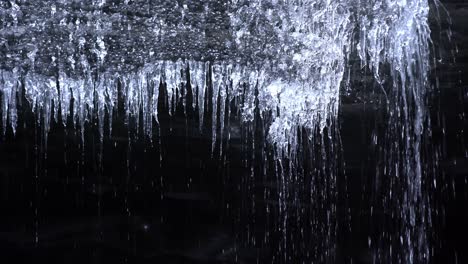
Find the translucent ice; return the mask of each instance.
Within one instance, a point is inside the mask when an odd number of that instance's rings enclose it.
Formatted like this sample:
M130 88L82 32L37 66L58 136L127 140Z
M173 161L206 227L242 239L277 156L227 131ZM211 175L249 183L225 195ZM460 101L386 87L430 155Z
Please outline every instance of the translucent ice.
M84 141L85 125L97 120L101 141L105 136L104 126L106 113L111 134L113 115L122 99L127 125L134 124L151 140L153 133L153 122L159 122L158 103L164 104L172 115L180 101L187 110L186 87L188 69L194 96L192 103L200 122L200 129L207 123L214 151L217 142L224 138L224 119L231 102L235 104L245 124L252 124L258 116L265 118L264 135L275 148L278 160L290 149L296 149L300 140L298 127L308 131L308 140L335 124L339 114L340 92L346 81L345 74L356 53L361 66L370 70L386 99L389 114L385 136L387 142L399 142L383 152L384 176L404 177L404 199L399 216L403 223L401 230L406 256L403 262L422 262L429 256L425 226L428 207L422 191L421 139L428 126L427 99L430 49L429 0L276 0L196 1L109 1L102 0L63 1L4 1L0 3L0 87L3 134L10 126L14 132L18 121L17 111L21 90L31 106L46 138L52 122L62 120L63 125L69 125L69 120L80 129ZM291 196L285 185L279 190L280 204L286 208L285 199ZM292 176L282 175L281 182L285 184ZM381 262L394 262L384 256ZM403 153L397 157L391 153Z

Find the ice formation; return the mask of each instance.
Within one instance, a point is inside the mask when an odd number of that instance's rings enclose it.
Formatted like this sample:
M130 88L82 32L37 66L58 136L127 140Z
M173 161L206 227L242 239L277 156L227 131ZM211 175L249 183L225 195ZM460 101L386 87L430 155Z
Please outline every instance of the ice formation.
M327 136L336 141L333 131L339 112L340 90L347 85L347 69L353 56L358 55L362 67L368 67L388 100L388 127L381 140L387 142L389 148L384 154L385 168L382 177L403 177L404 198L399 214L404 223L401 228L402 246L406 250L401 259L406 263L426 261L430 255L425 230L428 211L422 189L421 138L428 123L427 110L430 34L428 23L429 0L303 0L159 1L41 1L11 0L0 3L1 80L0 84L3 134L10 128L14 132L18 122L18 103L24 96L32 107L46 139L51 122L71 123L85 135L85 124L97 119L101 141L108 134L112 134L112 121L120 100L123 100L127 124L136 124L150 140L154 138L154 122L158 123L158 109L168 108L170 116L175 114L175 106L180 103L195 114L200 123L210 125L214 152L217 138L228 137L223 120L230 110L229 104L236 103L245 124L252 123L258 114L265 122L265 135L274 149L280 164L277 170L294 166L295 151L303 141L325 140L315 137L328 128ZM280 209L287 211L286 199L295 196L284 186L279 189ZM322 177L329 177L331 203L336 191L333 186L335 180L324 168ZM384 249L375 255L382 260L393 260L391 253ZM328 218L328 237L335 231L334 222ZM293 178L281 172L281 182L287 184ZM297 131L303 128L309 133L302 140ZM110 131L103 131L107 115ZM326 212L329 216L335 213L332 205ZM283 164L285 156L289 159L290 165ZM323 148L323 154L334 150ZM286 218L283 231L286 237Z
M270 129L270 140L284 147L291 139L292 132L297 125L311 128L317 125L323 130L327 119L337 114L339 89L346 64L346 56L350 49L352 18L345 1L306 1L289 2L285 1L235 1L226 8L229 39L227 59L215 58L210 66L203 61L191 59L192 55L186 55L178 60L167 60L167 47L144 54L146 48L152 49L150 44L165 44L164 40L155 37L160 33L162 38L171 36L171 32L185 28L196 31L198 26L175 19L174 24L155 20L163 18L161 12L143 20L140 24L125 20L122 13L130 8L130 4L124 4L120 13L102 12L107 1L93 1L86 12L77 10L86 6L75 1L59 1L47 7L39 7L27 1L11 1L2 7L3 23L2 38L4 46L9 39L27 44L5 48L3 90L9 89L10 96L20 83L21 77L25 79L26 97L44 124L46 134L52 113L55 119L60 110L63 121L73 112L73 122L81 127L96 114L101 124L105 108L111 114L116 104L117 81L121 83L125 98L126 114L138 117L141 108L146 126L150 126L149 116L157 120L157 98L160 79L167 83L169 99L185 80L180 73L189 67L192 86L199 87L200 114L203 121L203 103L208 67L212 68L213 95L217 95L220 90L223 98L227 95L224 86L229 86L228 93L236 94L244 82L250 87L258 87L261 111L280 111ZM242 108L245 121L253 120L253 88ZM142 38L155 38L145 42L142 48L127 42L134 32L149 31ZM38 8L46 14L44 18L33 17L32 8ZM124 55L110 50L119 44L125 45L120 52L131 53ZM176 2L175 6L184 19L184 11L190 9L185 5L179 7ZM44 30L44 39L35 40L33 33ZM13 114L10 110L9 123L14 130L15 122ZM12 100L8 97L4 107L11 109ZM120 24L119 30L122 35L116 37L115 24ZM203 40L193 40L193 45L211 40L207 38ZM69 108L71 98L75 101L72 112ZM151 127L144 127L146 132L151 133ZM7 117L5 112L4 120L5 126ZM190 33L187 39L192 41Z

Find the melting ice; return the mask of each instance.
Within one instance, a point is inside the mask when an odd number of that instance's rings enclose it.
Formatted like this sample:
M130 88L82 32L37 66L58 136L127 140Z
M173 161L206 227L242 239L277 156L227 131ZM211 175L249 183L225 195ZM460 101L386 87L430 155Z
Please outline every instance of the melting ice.
M421 187L421 137L427 124L426 98L428 86L430 30L428 24L429 0L306 0L158 1L69 0L51 1L10 0L0 2L0 86L3 133L10 127L14 133L18 120L17 110L22 90L46 136L52 122L59 122L59 115L65 126L70 116L74 124L84 136L84 125L97 117L101 140L105 135L104 127L106 112L111 123L121 92L127 119L134 118L147 136L151 138L154 120L158 121L159 88L166 83L169 101L181 95L188 79L196 94L191 103L201 122L211 119L213 142L221 135L216 132L216 112L224 116L226 97L238 104L244 122L253 122L257 106L262 117L271 116L271 122L265 126L267 138L278 150L295 149L298 141L297 127L309 130L309 140L313 140L314 131L322 131L338 119L341 88L347 86L346 73L354 55L358 54L362 67L368 67L387 98L390 115L386 137L402 143L391 149L404 156L386 159L387 177L404 173L406 178L406 196L400 218L406 222L401 231L407 240L402 242L407 250L404 260L410 262L428 260L427 238L419 236L428 219L414 217L416 213L424 214L425 207ZM212 111L206 111L206 100L212 100ZM241 94L245 97L243 101L233 100Z

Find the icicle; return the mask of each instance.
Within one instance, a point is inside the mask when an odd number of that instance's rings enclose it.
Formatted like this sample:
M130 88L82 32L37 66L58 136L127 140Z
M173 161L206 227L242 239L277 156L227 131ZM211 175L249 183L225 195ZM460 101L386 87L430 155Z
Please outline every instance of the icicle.
M112 134L113 114L115 107L116 109L118 98L118 89L119 75L115 74L106 77L105 92L105 102L106 109L108 113L109 136L109 138Z
M1 106L2 112L2 122L3 134L5 134L7 129L7 121L8 119L14 135L16 131L17 119L17 106L16 108L17 100L17 94L19 83L19 79L16 67L12 72L0 70L1 77L0 84L0 90L2 98Z
M104 129L106 102L106 89L109 84L108 83L109 81L108 76L102 75L99 78L95 87L96 99L96 107L98 123L99 139L101 144L103 143L104 133Z
M211 148L212 154L215 148L217 137L219 138L220 135L217 135L218 117L217 118L218 110L218 104L222 104L222 100L221 93L223 87L225 75L224 68L223 70L223 65L216 64L212 66L213 72L212 82L213 88L213 96L212 98L213 102L212 125L212 150Z
M37 119L37 123L41 125L45 147L47 147L47 138L50 127L52 115L53 112L58 112L58 106L59 102L57 86L57 80L53 77L45 77L37 75L31 74L27 74L25 78L26 91L25 94L26 97L33 107L33 110L36 114ZM54 106L54 109L51 108Z
M159 87L161 80L161 63L159 62L152 66L151 68L148 72L148 73L151 77L150 85L150 89L152 89L152 96L151 103L149 107L152 112L152 116L159 124L158 115L158 110L157 106L159 95Z
M60 99L59 97L60 103L60 110L62 117L62 123L65 127L67 124L67 120L70 115L70 105L72 97L71 90L71 85L72 80L71 80L67 77L63 71L59 71L59 87Z
M196 73L195 77L196 79L197 86L199 87L199 96L198 94L199 101L199 105L200 111L199 109L200 121L200 131L204 122L205 102L205 92L207 84L208 72L209 67L209 63L199 62L197 66Z

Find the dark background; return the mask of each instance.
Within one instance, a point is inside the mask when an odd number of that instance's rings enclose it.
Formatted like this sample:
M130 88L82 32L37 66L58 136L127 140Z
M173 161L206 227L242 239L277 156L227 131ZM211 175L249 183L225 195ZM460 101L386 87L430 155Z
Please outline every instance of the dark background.
M238 116L232 116L230 148L225 157L211 156L211 135L205 130L199 131L196 118L188 117L177 111L170 117L162 111L160 117L160 134L155 135L153 142L139 135L141 131L129 130L123 118L123 107L119 107L120 113L115 117L112 137L106 137L102 145L95 126L87 125L83 147L78 129L53 124L45 148L41 130L28 105L24 104L20 111L20 120L16 136L8 129L0 144L0 263L40 262L57 263L254 263L271 262L272 248L250 246L244 243L245 227L252 224L243 211L243 203L251 200L239 189L250 170L242 165L243 154ZM458 1L444 1L453 19L453 42L458 48L455 64L448 59L438 64L432 78L439 77L440 84L431 105L431 115L440 117L444 126L433 125L434 144L442 144L446 154L440 160L441 176L437 179L442 183L435 195L444 211L439 213L440 219L434 222L434 263L468 263L468 251L466 240L468 236L468 171L466 106L468 95L468 4ZM371 144L372 132L381 119L382 108L368 96L369 91L362 87L362 93L343 95L340 113L340 128L349 200L345 206L350 208L352 230L337 238L337 262L371 263L370 254L367 244L368 235L380 225L369 214L372 180L376 166ZM259 208L275 202L258 196L255 202ZM266 182L257 184L263 190L269 188L274 192L274 184ZM258 225L266 225L269 217L265 217ZM449 59L449 53L440 55Z

